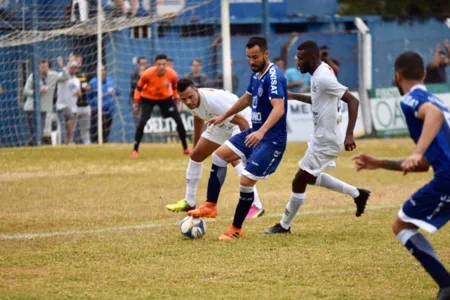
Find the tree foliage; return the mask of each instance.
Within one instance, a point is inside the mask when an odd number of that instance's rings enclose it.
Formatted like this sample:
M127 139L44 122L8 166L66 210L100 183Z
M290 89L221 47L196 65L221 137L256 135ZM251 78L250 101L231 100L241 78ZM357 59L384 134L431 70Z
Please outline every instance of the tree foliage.
M387 18L400 19L423 19L434 18L443 19L450 16L450 0L340 0L340 10L342 15L380 15Z

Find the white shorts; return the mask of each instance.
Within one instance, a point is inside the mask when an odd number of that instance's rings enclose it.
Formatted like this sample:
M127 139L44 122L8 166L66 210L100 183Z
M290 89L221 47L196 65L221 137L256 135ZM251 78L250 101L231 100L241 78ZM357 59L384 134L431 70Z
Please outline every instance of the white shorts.
M338 156L336 155L329 155L322 152L313 150L308 147L303 158L299 162L299 167L303 170L316 177L326 169L331 168L336 168L336 164L335 161Z
M202 133L201 137L202 137L210 141L219 145L221 145L225 143L228 139L237 134L241 132L238 126L235 126L235 127L232 132L224 130L219 128L213 127L209 127Z

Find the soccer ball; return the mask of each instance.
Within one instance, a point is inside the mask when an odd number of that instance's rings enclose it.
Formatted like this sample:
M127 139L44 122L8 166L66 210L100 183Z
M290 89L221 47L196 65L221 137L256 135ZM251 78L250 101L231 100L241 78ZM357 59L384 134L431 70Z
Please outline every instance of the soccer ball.
M181 222L180 227L181 234L186 237L190 239L198 239L203 237L206 232L206 223L200 218L194 218L190 216L186 216Z

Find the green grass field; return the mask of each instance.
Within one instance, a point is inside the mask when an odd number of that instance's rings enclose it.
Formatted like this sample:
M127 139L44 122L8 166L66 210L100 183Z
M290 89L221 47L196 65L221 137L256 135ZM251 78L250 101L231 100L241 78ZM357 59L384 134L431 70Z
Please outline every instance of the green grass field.
M246 221L244 237L239 241L219 242L217 237L230 225L238 198L238 179L231 167L219 201L219 215L216 221L209 221L204 239L191 241L182 239L177 223L184 215L167 212L163 206L183 198L187 158L183 156L179 145L143 145L139 160L129 159L131 145L82 146L0 149L0 299L56 299L67 298L90 299L373 299L433 299L438 291L435 284L395 238L391 230L391 224L401 203L413 192L431 178L433 174L402 174L385 171L356 173L348 152L338 160L338 168L330 173L357 186L371 188L372 196L365 214L360 219L354 216L354 204L350 197L316 187L308 187L306 202L293 225L291 235L263 236L259 232L278 222L290 194L291 180L297 169L297 162L303 155L306 145L291 143L277 172L267 180L257 184L267 214L262 219ZM408 139L359 141L355 153L364 152L386 157L404 157L412 151L414 145ZM445 264L450 266L450 231L445 228L430 239ZM198 203L205 201L208 171L210 164L209 160L204 163L204 172L198 192Z

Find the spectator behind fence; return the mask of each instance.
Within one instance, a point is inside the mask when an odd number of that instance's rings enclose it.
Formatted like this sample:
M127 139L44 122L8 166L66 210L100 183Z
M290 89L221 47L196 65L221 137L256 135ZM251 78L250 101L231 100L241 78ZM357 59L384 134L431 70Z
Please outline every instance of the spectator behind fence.
M75 61L78 63L80 72L77 75L78 80L79 78L81 89L81 93L77 100L77 106L76 123L79 129L81 141L84 144L90 144L91 142L90 136L91 118L91 110L88 99L86 94L90 89L88 77L86 73L82 72L82 66L83 60L81 55L75 54L73 56Z
M276 57L275 59L274 57L273 63L279 67L283 73L284 75L286 71L286 64L284 60L280 57Z
M110 131L113 121L114 112L115 108L115 96L119 94L114 81L112 77L107 75L107 68L104 64L102 67L102 72L101 76L102 80L102 91L103 95L102 100L102 124L103 142L107 143L109 139ZM90 80L89 85L90 89L87 95L91 108L91 138L93 143L98 143L98 115L99 113L97 108L98 102L97 96L98 90L98 75Z
M59 66L63 71L58 73L58 72L51 70L51 62L47 59L42 59L39 64L40 80L39 84L40 88L41 120L41 133L44 131L47 114L51 114L53 111L53 100L56 86L59 81L65 81L68 77L68 71L63 65L63 57L58 57L57 61ZM33 74L30 74L26 82L23 93L26 98L23 108L25 112L30 132L30 139L28 143L29 146L33 146L37 144L36 135L36 130L34 106L33 95L34 92L33 87Z
M201 88L205 87L206 79L207 79L206 75L202 72L202 62L199 58L194 58L191 62L191 72L185 75L184 78L188 79L194 82L196 88Z
M336 76L337 77L340 70L340 63L335 59L331 58L330 53L328 46L324 45L320 48L320 50L321 60L329 65L333 70Z
M137 84L143 72L144 71L149 67L148 65L148 61L147 57L143 56L141 56L137 58L137 66L136 70L132 73L130 80L130 95L129 100L131 112L134 102L134 92L137 86ZM139 120L139 116L133 114L133 120L136 130Z
M437 44L435 50L433 58L431 62L427 65L426 70L426 74L424 82L427 84L443 83L447 83L446 67L450 64L450 44L448 40L445 40L443 44L444 44L445 51L442 49L440 44Z
M174 69L174 59L169 57L167 59L167 67Z
M311 75L308 73L302 74L299 69L298 71L297 64L297 57L294 57L294 67L286 69L285 76L288 84L287 86L289 91L296 93L305 93L310 91L310 87Z
M131 0L129 1L130 5L130 12L128 12L128 9L124 0L114 0L115 5L118 7L118 11L117 9L116 14L118 16L127 16L127 15L132 18L136 16L139 8L139 5L138 0Z
M81 96L81 88L80 81L76 75L79 71L80 65L74 60L72 55L69 60L69 77L64 81L59 82L57 86L57 95L56 108L59 114L64 121L65 125L65 136L64 143L67 144L73 143L73 136L75 125L75 119L77 111L77 101L79 96Z
M130 104L132 106L134 102L134 91L136 88L141 75L141 67L145 68L144 69L144 70L148 68L148 61L147 57L143 56L141 56L137 58L137 67L130 77Z

